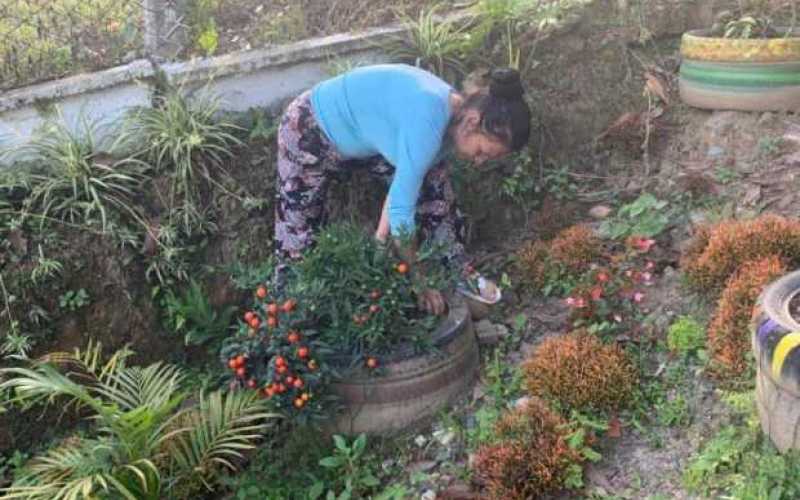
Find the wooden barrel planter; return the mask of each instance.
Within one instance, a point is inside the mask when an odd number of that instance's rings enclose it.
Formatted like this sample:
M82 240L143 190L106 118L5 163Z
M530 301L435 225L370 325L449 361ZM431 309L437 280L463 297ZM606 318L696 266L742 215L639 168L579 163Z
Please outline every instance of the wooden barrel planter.
M450 310L447 317L433 334L434 349L430 353L415 356L411 348L396 351L391 357L380 357L380 368L377 374L367 373L366 369L342 369L343 377L332 384L332 392L341 398L342 408L332 426L335 432L347 434L372 433L389 433L410 427L432 416L468 391L476 378L479 366L479 352L471 319L463 298L456 297L451 302ZM336 364L348 364L346 360L340 358Z
M756 400L762 428L779 450L800 449L800 325L790 311L790 304L794 310L800 297L800 271L796 271L783 277L770 285L764 290L754 311L752 326L752 343L757 369Z
M795 30L789 37L758 39L735 39L709 36L710 30L695 30L683 34L681 46L680 93L683 101L693 107L715 110L771 111L800 111L800 30Z

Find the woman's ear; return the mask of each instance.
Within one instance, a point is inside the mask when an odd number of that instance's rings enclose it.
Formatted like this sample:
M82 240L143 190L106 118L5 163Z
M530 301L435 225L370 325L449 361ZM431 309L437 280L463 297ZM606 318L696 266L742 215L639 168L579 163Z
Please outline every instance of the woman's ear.
M481 114L478 110L473 108L464 109L463 113L462 122L469 130L473 130L479 128L481 120Z

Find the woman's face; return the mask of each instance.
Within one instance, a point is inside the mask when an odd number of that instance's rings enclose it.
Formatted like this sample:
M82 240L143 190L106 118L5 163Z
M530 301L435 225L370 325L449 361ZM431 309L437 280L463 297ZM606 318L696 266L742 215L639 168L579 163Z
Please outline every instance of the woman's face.
M469 161L478 166L489 160L497 159L509 153L509 148L500 139L481 130L480 125L480 113L476 110L470 109L464 111L453 131L453 142L456 155L463 160Z

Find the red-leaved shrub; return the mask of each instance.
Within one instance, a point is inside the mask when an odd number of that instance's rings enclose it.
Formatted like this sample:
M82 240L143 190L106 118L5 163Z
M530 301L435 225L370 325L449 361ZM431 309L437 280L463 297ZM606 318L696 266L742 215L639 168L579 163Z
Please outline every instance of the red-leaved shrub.
M569 446L566 440L567 428L563 419L547 407L545 403L537 398L532 398L523 408L515 410L502 417L495 427L496 439L493 443L485 445L478 450L473 465L476 480L485 489L486 497L495 500L524 500L541 498L546 494L563 487L571 465L582 462L582 456Z
M786 267L778 256L772 256L746 263L728 281L719 301L716 312L709 326L707 344L712 363L712 372L719 378L731 379L743 374L747 368L747 355L750 350L750 338L749 325L753 308L764 286L786 272Z

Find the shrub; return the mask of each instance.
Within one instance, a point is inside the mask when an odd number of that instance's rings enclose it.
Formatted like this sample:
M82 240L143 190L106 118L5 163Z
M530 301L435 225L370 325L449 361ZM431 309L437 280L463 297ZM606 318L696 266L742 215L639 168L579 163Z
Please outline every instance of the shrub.
M550 242L535 241L527 243L517 254L517 268L525 279L534 287L552 287L553 283L562 280L575 280L580 273L588 269L592 262L601 255L601 241L587 226L577 225L563 230Z
M601 253L601 241L593 232L589 227L582 225L575 225L560 232L553 240L550 244L550 250L552 258L556 263L563 266L571 272L576 273L580 272L588 268L592 261L599 257Z
M786 272L786 266L778 256L772 256L746 263L737 273L730 278L719 301L715 315L710 324L708 334L708 348L712 363L712 370L718 377L731 378L743 374L747 368L747 355L750 351L749 325L753 308L764 286Z
M682 316L669 327L667 340L668 348L672 351L684 355L690 353L703 347L705 340L705 330L702 325L693 318L689 316Z
M616 409L625 404L630 397L637 378L635 368L621 348L615 345L605 345L596 337L583 330L577 330L567 335L548 339L542 342L533 354L523 365L528 390L534 395L558 402L562 410L573 409L581 410L586 409L609 410Z
M563 487L572 467L582 461L581 455L567 444L568 429L564 420L550 409L541 400L534 398L525 407L506 414L495 426L496 441L482 447L477 452L473 467L477 481L485 488L488 498L508 500L540 498L547 493Z
M800 263L800 221L769 214L753 220L723 222L705 231L701 231L697 242L682 259L682 267L691 286L697 290L715 293L719 291L731 275L746 262L761 259L775 254L790 264Z

